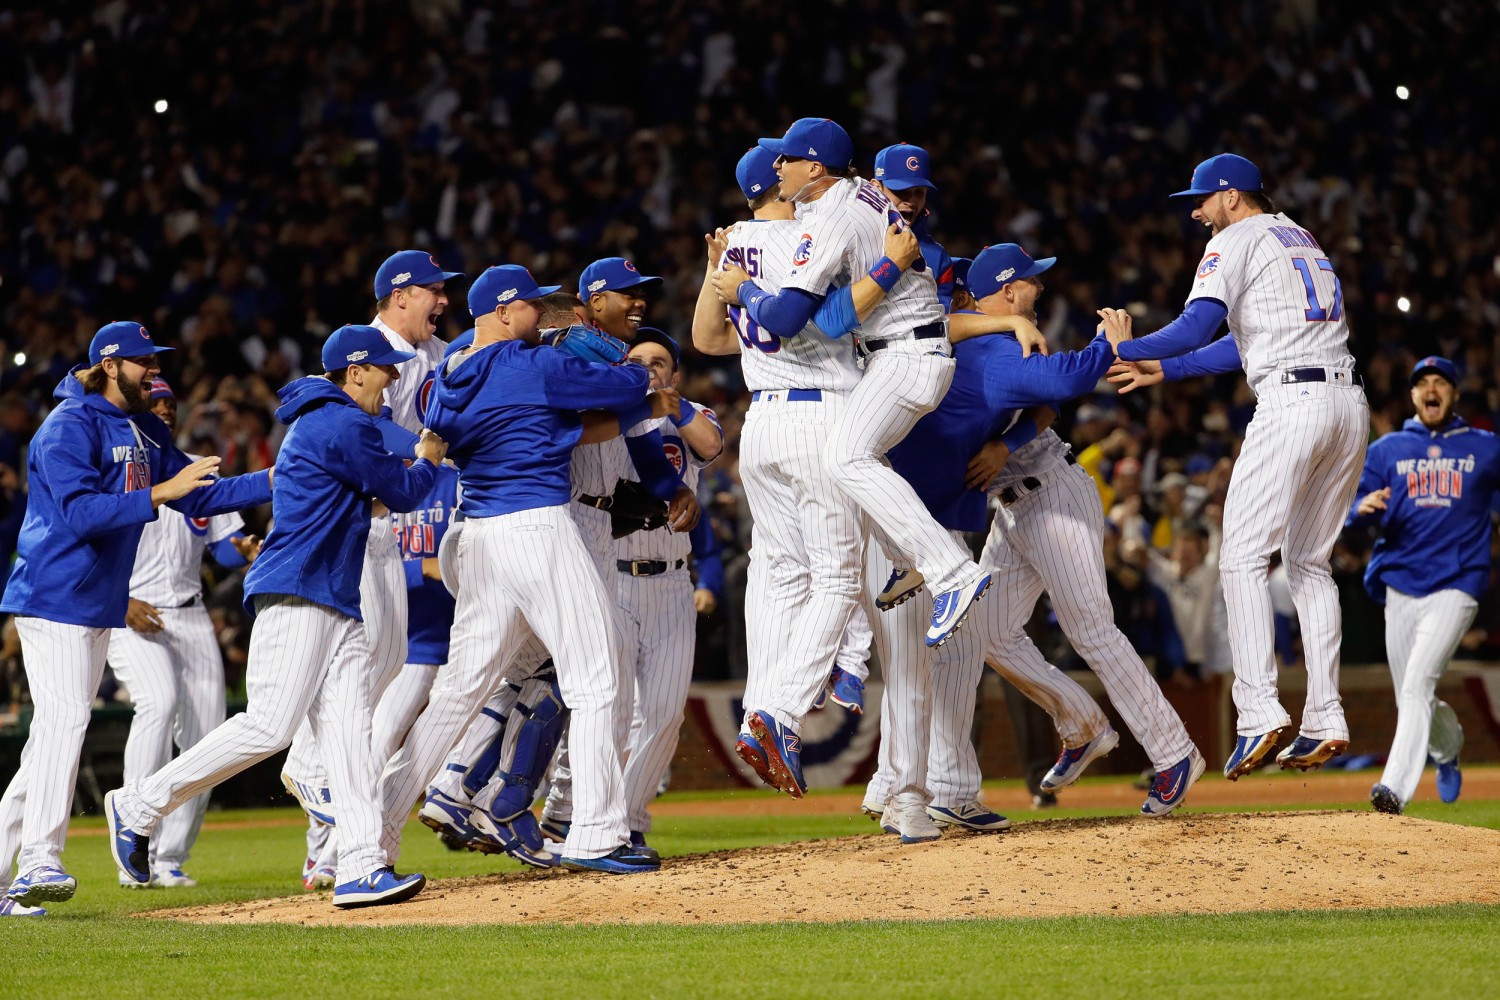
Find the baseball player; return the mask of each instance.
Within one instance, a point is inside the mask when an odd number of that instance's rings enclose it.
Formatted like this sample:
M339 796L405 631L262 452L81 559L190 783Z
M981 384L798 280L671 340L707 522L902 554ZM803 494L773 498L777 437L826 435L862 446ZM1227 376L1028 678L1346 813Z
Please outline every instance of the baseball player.
M280 483L273 506L274 525L244 584L246 609L256 617L247 664L248 706L158 772L106 795L111 850L120 872L140 883L148 878L149 839L163 818L197 795L289 745L296 727L310 714L340 814L336 830L338 869L332 904L344 908L400 902L420 892L426 881L420 874L396 875L379 844L378 767L370 743L369 651L362 622L359 585L372 496L397 512L413 510L430 490L447 448L440 438L424 431L412 467L387 451L375 422L386 386L400 377L395 366L412 356L392 348L379 330L369 326L344 326L330 336L321 353L327 375L298 379L282 389L277 418L291 427L276 458Z
M1442 357L1427 357L1417 361L1410 379L1415 418L1370 445L1348 524L1375 525L1381 531L1365 574L1366 589L1386 608L1386 646L1397 699L1397 729L1381 780L1371 788L1371 804L1381 812L1400 814L1413 797L1429 753L1437 764L1437 785L1442 802L1455 802L1461 790L1460 754L1464 735L1453 709L1435 695L1436 684L1472 622L1489 581L1492 507L1500 493L1500 442L1494 434L1472 427L1453 412L1459 392L1455 364Z
M1261 172L1246 158L1224 152L1201 162L1193 173L1191 187L1172 196L1193 198L1192 218L1212 231L1183 314L1161 330L1118 347L1123 363L1175 358L1206 344L1226 318L1232 333L1194 357L1170 366L1176 376L1242 368L1258 402L1231 480L1225 505L1220 567L1234 662L1238 741L1223 771L1231 781L1275 760L1284 768L1315 769L1347 749L1349 734L1337 687L1342 618L1328 561L1354 494L1365 453L1369 416L1360 376L1354 371L1341 287L1331 261L1313 236L1280 211L1263 191ZM1288 744L1292 720L1279 701L1268 569L1272 553L1280 550L1301 625L1308 678L1307 700L1297 737ZM1131 388L1146 376L1160 380L1162 365L1148 371L1123 368L1113 378Z
M192 460L173 445L169 429L149 411L149 382L160 370L157 354L171 349L155 345L145 327L129 321L101 326L90 342L88 364L75 367L54 390L57 403L32 440L27 457L29 492L16 555L0 608L14 615L35 712L18 769L0 801L0 865L16 867L0 906L2 916L42 915L41 902L65 902L76 892L76 879L60 867L82 744L105 663L110 630L125 627L130 576L144 524L155 519L162 504L193 517L208 517L268 501L271 476L258 474L215 480L219 457Z
M440 365L426 416L430 426L453 437L466 518L458 543L458 591L448 665L438 674L427 705L381 779L386 853L396 855L408 811L500 682L502 672L532 630L554 657L562 695L572 715L573 815L562 853L564 866L626 874L659 868L656 852L630 847L626 824L615 716L621 678L613 599L568 510L573 493L567 469L584 427L578 411L586 407L614 409L620 426L631 426L650 415L649 376L640 366L592 364L540 345L537 300L558 288L539 286L523 266L503 265L487 269L469 288L469 305L475 319L475 344Z
M134 713L124 752L124 780L129 783L155 771L171 759L174 738L179 749L189 748L225 719L225 682L222 656L209 613L202 599L201 563L206 550L226 570L245 566L258 550L260 540L243 532L244 522L236 511L196 519L173 512L148 523L143 530L131 579L125 628L111 630L107 661L130 694ZM190 887L198 883L183 871L209 801L206 792L168 818L152 848L150 885L167 888ZM176 430L177 402L167 382L156 377L150 386L151 411L172 431ZM140 889L143 884L121 877L121 886Z
M697 621L694 588L688 565L692 544L688 535L663 527L631 533L615 541L617 593L621 615L626 684L633 689L634 710L623 775L628 821L632 842L641 847L652 827L648 805L654 799L675 751L692 673ZM696 490L699 470L712 463L723 449L723 433L712 411L683 399L678 413L653 421L665 441L666 454L680 470L687 486ZM639 327L629 357L649 369L652 389L675 388L680 384L680 352L676 342L658 329Z
M398 377L385 391L380 427L388 449L402 458L412 458L416 437L423 428L419 396L428 376L442 358L445 344L434 335L448 304L446 283L464 274L444 271L432 255L422 250L404 250L391 255L379 266L372 284L377 313L370 325L381 332L393 350L412 356L397 365ZM404 699L381 708L385 694L407 660L408 610L405 571L387 510L377 501L372 507L361 587L361 610L372 661L368 678L377 712L373 739L377 754L392 754L404 733L393 730L393 724L414 716L426 694L404 685L391 697ZM309 722L302 725L294 739L282 775L283 783L309 814L308 851L302 874L306 889L331 888L336 859L328 831L338 810L330 795L326 771Z

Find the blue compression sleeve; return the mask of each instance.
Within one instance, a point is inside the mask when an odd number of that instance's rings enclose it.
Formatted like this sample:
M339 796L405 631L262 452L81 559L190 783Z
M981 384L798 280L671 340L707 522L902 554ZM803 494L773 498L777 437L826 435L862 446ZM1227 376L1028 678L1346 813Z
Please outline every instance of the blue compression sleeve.
M786 338L797 335L812 318L823 297L800 289L785 289L775 294L763 290L750 281L744 281L739 287L737 294L751 318L762 328L779 337Z
M698 576L697 588L711 590L722 603L724 597L724 574L720 543L714 531L711 514L705 510L697 525L690 532L691 545Z
M1232 336L1225 336L1204 347L1179 356L1162 359L1162 367L1164 378L1169 381L1205 375L1211 375L1240 370L1242 366L1237 346Z
M670 502L683 484L680 476L671 462L665 455L664 443L659 432L654 430L632 437L626 437L625 442L641 482L651 494L659 499Z
M1161 329L1147 336L1121 343L1116 353L1122 360L1133 361L1156 359L1177 356L1206 345L1227 316L1227 307L1217 299L1194 299L1179 317Z
M824 299L813 317L813 323L829 337L836 339L845 335L858 326L858 317L853 304L852 286L846 286L831 291Z
M232 544L232 539L245 537L243 532L237 531L232 535L213 543L208 546L209 553L216 563L226 569L234 569L249 564L246 560Z

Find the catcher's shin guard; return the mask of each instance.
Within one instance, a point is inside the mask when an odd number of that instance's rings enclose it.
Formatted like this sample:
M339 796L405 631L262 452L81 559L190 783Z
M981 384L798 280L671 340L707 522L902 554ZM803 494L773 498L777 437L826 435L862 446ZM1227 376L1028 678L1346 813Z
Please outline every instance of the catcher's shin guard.
M530 808L564 731L568 715L557 681L550 677L539 677L524 682L520 697L508 719L495 780L503 783L488 811L497 819L508 820Z

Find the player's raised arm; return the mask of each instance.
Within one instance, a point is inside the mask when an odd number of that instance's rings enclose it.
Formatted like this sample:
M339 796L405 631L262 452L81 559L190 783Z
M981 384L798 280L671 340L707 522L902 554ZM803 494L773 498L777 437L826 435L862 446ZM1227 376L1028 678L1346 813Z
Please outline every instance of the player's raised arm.
M726 313L724 304L718 294L713 278L720 268L720 262L727 247L726 229L718 229L713 233L704 235L707 246L707 267L695 307L692 326L693 346L702 353L716 356L735 354L739 351L738 337Z

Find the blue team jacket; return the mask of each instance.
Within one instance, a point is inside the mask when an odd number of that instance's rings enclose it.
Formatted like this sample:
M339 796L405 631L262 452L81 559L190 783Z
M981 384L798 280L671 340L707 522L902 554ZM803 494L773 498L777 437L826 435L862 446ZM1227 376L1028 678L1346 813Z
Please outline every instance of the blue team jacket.
M409 605L408 648L407 662L440 665L447 663L450 633L455 609L454 599L442 582L423 576L422 563L425 558L435 558L444 536L454 522L453 517L458 505L457 494L458 472L450 465L444 464L438 468L432 488L413 511L392 517L403 559Z
M580 409L602 409L618 412L643 403L649 388L649 375L643 366L631 364L615 366L583 361L554 348L505 340L479 349L453 368L454 357L439 367L426 414L426 425L450 443L449 458L457 465L464 494L463 509L467 517L488 517L548 506L565 505L571 500L570 460L581 433Z
M370 521L372 496L399 513L413 510L431 488L437 469L432 463L419 459L408 469L402 459L385 450L376 418L362 412L344 390L320 376L294 380L278 392L283 404L276 412L277 419L291 426L276 458L272 529L244 581L245 607L253 616L255 595L270 594L298 596L362 621L359 592Z
M964 486L968 463L979 450L1009 424L1016 410L1064 401L1091 391L1113 362L1113 354L1106 339L1099 335L1084 350L1023 358L1021 345L1009 333L977 336L955 345L956 366L952 385L936 409L919 420L907 437L887 453L893 468L909 482L937 521L949 530L978 531L986 529L987 509L984 492Z
M174 446L167 426L151 412L129 415L98 394L87 393L71 372L53 392L58 402L31 442L27 459L29 493L15 561L0 607L0 611L93 628L123 628L128 604L128 586L143 526L158 516L150 501L151 487L173 477L192 460ZM264 472L219 480L168 504L189 517L205 517L267 502L271 497L269 474Z
M1455 417L1439 431L1430 431L1417 419L1408 419L1401 429L1381 437L1369 447L1356 498L1348 516L1348 524L1378 524L1381 532L1365 574L1365 587L1376 601L1384 603L1387 586L1413 597L1423 597L1444 589L1458 589L1480 600L1487 588L1490 572L1490 510L1500 490L1500 439ZM1356 514L1359 498L1384 487L1391 488L1386 510L1364 518Z

